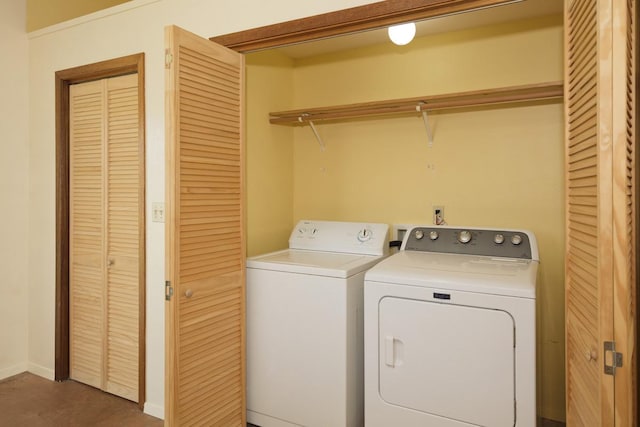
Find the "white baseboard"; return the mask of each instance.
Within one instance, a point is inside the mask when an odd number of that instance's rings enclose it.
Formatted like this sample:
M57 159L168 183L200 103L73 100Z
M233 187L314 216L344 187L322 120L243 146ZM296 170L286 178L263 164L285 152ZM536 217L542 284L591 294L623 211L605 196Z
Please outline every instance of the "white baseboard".
M28 370L29 372L47 379L53 381L55 377L55 370L47 368L37 364L29 362L27 371Z
M153 416L162 420L164 419L164 407L160 405L152 404L148 402L145 402L144 407L144 413Z
M28 370L28 366L26 362L24 362L12 366L0 369L0 380L3 379L22 373Z

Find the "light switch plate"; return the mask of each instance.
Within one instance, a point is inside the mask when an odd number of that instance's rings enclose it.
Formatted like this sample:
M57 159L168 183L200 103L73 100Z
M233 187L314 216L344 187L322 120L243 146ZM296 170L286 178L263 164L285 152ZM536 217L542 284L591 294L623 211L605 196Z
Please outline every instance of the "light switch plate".
M152 221L155 222L162 222L162 224L165 220L165 206L163 202L153 202L152 205Z

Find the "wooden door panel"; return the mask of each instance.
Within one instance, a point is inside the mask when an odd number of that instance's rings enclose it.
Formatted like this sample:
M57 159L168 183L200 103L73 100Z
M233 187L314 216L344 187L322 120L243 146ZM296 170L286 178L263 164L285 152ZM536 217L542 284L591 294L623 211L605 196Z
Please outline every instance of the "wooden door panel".
M635 169L636 41L635 31L636 1L619 2L607 0L565 0L566 60L566 189L567 203L566 292L566 356L567 424L581 426L636 425L635 403L637 390L635 352L636 317L635 256ZM604 365L612 363L613 357L603 349L607 341L615 342L616 350L623 352L623 366L615 369L615 376L605 374Z
M242 106L244 77L243 59L241 55L175 27L168 27L167 32L167 45L170 61L167 74L167 261L167 277L174 289L174 297L167 303L167 379L165 424L170 425L245 425L244 316L245 246L243 224L244 192Z
M599 364L602 302L600 292L600 246L604 237L599 226L601 218L599 199L602 189L599 185L599 160L598 93L599 95L597 1L568 0L566 4L565 29L567 35L566 70L567 147L566 152L567 179L566 183L567 201L566 278L566 310L565 317L566 327L567 423L578 425L598 425L603 417L607 418L601 407L601 376Z
M637 51L638 45L637 36L638 0L627 0L616 3L612 14L613 38L612 58L613 66L613 76L612 95L614 99L612 131L614 173L613 178L613 246L614 328L616 351L621 352L623 356L623 366L616 369L615 384L615 414L616 426L637 425L637 352L636 348L637 324L637 278L636 263L637 251L636 244L637 222L636 154L637 122Z
M103 316L104 288L103 284L104 270L104 231L103 226L104 216L103 187L103 94L101 81L70 86L70 262L70 378L100 388L102 387L103 365Z
M139 218L140 204L140 180L139 166L141 162L139 146L140 142L138 108L138 75L132 74L106 80L107 145L107 177L106 181L107 215L106 225L107 243L107 266L106 329L105 390L133 401L138 401L139 338L139 286L140 222Z

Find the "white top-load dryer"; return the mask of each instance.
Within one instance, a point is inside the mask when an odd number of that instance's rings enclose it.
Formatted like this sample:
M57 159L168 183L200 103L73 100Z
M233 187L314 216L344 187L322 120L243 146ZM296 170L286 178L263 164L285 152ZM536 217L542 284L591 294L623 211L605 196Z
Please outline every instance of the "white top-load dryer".
M363 377L363 287L365 271L384 258L388 250L388 226L384 224L316 221L300 221L292 231L289 241L289 249L247 259L247 422L264 427L297 425L325 427L343 426L356 427L363 425L364 412Z
M539 257L535 238L532 233L524 231L443 227L416 227L406 235L400 251L381 262L367 272L365 282L365 426L426 426L449 427L476 426L503 427L534 427L536 423L536 357L535 314L536 278Z

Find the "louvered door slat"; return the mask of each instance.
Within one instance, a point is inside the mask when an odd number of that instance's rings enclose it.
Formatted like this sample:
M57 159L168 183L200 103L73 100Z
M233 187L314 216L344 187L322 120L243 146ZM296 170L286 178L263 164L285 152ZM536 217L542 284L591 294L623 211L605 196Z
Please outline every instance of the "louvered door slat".
M103 94L101 81L70 87L70 243L70 378L100 388L102 384L103 366L103 278L104 274L103 255L104 246L103 217L104 208L103 201L102 167L103 151Z
M574 68L570 73L570 75L581 72L581 69L586 68L585 61L592 61L593 57L589 53L596 49L596 41L595 37L575 37L577 38L572 38L573 46L571 54L568 57L569 62ZM576 25L574 27L575 34L579 34L580 32L587 33L589 28L593 28L597 21L597 15L594 11L582 16L583 20Z
M167 31L167 42L174 59L167 76L169 104L167 166L167 276L173 284L175 296L167 306L167 359L166 424L189 426L210 425L240 426L245 424L244 377L244 270L242 116L243 56L172 26Z

